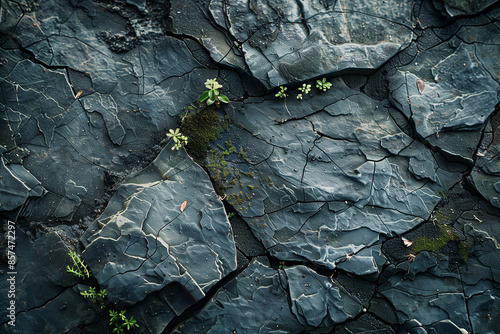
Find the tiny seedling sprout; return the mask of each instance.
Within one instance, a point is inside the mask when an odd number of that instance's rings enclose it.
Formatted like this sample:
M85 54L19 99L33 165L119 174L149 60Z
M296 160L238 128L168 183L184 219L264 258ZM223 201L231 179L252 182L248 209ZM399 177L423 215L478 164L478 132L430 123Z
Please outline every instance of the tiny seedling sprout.
M169 133L166 134L168 138L172 138L174 142L174 147L173 145L172 150L176 149L179 150L183 145L187 145L188 141L188 138L180 133L179 127L174 130L170 128Z

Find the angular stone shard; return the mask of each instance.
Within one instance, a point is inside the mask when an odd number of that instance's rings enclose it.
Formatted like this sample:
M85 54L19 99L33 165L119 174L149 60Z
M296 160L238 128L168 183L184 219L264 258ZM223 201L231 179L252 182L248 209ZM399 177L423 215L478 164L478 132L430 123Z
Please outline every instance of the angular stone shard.
M470 15L477 14L484 10L490 6L498 2L497 0L433 0L434 5L435 4L436 8L444 12L451 17Z
M102 215L87 231L82 240L85 246L83 256L102 288L106 288L109 298L114 302L132 305L146 298L148 294L159 291L171 284L178 284L193 301L201 300L212 286L236 268L236 253L232 232L221 201L217 197L205 172L183 153L165 148L150 167L137 174L120 186ZM181 212L180 205L187 200L186 208Z
M39 181L21 165L17 164L10 164L6 165L3 157L0 155L0 213L9 214L10 219L17 219L22 212L26 213L33 208L33 201L43 196L46 192L46 191Z
M82 197L87 193L87 190L83 187L76 184L73 180L66 181L65 190L65 196L61 200L58 205L54 213L55 217L61 219L68 221L72 220L73 215L78 208L82 201Z
M13 298L6 296L0 299L0 308L7 309L11 300L15 301L15 311L16 317L15 326L7 326L6 321L2 323L3 333L26 333L33 332L34 328L47 333L53 333L66 332L77 326L96 319L97 314L94 310L90 310L86 301L70 288L80 280L66 271L66 265L73 265L68 254L69 250L58 234L54 232L42 235L33 242L20 230L16 228L16 244L15 253L17 257L17 261L14 274L6 275L12 271L4 261L0 261L0 269L4 273L0 282L0 288L8 292L10 288L7 278L15 276L15 289Z
M84 109L88 112L96 112L100 114L103 118L106 125L107 131L109 136L113 143L120 146L125 136L125 131L117 116L117 112L118 113L116 104L112 97L108 95L102 95L98 93L93 93L95 94L79 99L82 101Z
M490 75L476 55L477 51L475 45L461 44L455 52L437 64L432 68L433 82L425 82L426 88L420 94L416 84L421 78L410 72L398 72L390 81L391 98L393 102L413 123L418 134L424 138L436 135L443 131L456 130L473 130L481 126L494 109L496 97L500 89L499 85Z
M336 324L341 323L361 313L363 307L361 301L357 299L354 295L348 294L345 290L339 283L328 277L321 276L305 266L297 266L285 269L291 304L291 311L302 325L307 329L330 328Z
M459 276L448 272L446 259L438 262L433 256L423 252L416 256L413 262L406 261L396 266L395 271L388 280L379 287L378 292L393 304L399 322L403 323L412 319L416 319L424 325L429 325L444 319L449 319L459 327L471 331L468 319L466 301ZM440 275L446 275L446 281L442 279Z

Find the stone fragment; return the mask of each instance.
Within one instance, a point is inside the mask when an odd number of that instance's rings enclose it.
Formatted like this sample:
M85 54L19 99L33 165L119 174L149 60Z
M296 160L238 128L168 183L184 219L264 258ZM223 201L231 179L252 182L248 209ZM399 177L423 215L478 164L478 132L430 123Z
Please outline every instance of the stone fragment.
M26 333L33 332L34 328L47 333L66 332L74 328L96 320L98 316L97 312L80 296L71 288L79 279L66 271L66 266L72 265L71 260L68 254L69 250L57 233L53 232L43 235L33 242L20 230L16 228L16 246L14 252L18 258L14 270L10 269L5 261L0 261L0 269L3 273L0 288L6 292L5 297L0 299L0 306L5 310L9 307L12 299L15 303L15 326L8 326L4 320L2 327L5 333ZM15 278L13 298L9 297L7 293L11 287L7 278L13 277ZM3 251L6 245L1 245Z
M362 309L359 301L350 295L334 281L319 275L307 267L301 266L296 266L281 270L270 269L268 260L262 257L258 257L253 259L248 267L236 278L219 290L206 307L197 315L187 320L174 333L191 333L195 332L212 333L224 332L228 328L237 332L248 332L271 331L279 333L300 333L304 331L320 329L327 330L340 321L353 317L360 313Z
M415 257L413 262L406 261L396 266L396 270L387 281L379 287L378 292L390 301L395 308L399 323L403 323L412 319L416 319L424 325L429 325L444 319L449 319L459 327L471 331L468 320L466 300L464 295L459 277L452 274L447 274L446 282L439 277L446 262L437 263L435 260L433 265L429 266L429 256L421 253Z
M337 282L327 277L321 276L305 266L297 266L285 269L291 304L291 311L301 324L307 329L328 328L352 318L361 313L362 309L362 304L356 297L346 292L344 288Z
M411 11L411 3L407 1L388 1L378 4L375 9L369 1L339 1L330 4L319 1L293 2L262 1L258 3L246 0L238 0L224 5L218 1L210 1L207 9L201 4L173 4L171 14L175 32L187 34L196 38L208 49L215 61L230 64L245 70L247 66L252 75L268 89L292 82L310 80L320 75L336 73L353 68L368 70L376 69L399 51L409 44L413 35L407 24L407 18ZM208 9L216 24L223 29L229 40L222 37L220 32L212 33L213 29L203 14ZM204 22L198 27L186 24L194 20ZM238 46L238 51L233 51L233 43ZM237 57L243 57L245 66Z
M95 112L99 113L104 120L106 126L107 132L112 142L117 145L121 145L122 142L125 135L125 131L117 116L117 112L118 113L116 104L112 97L108 95L103 95L96 93L89 96L80 99L83 104L83 108L88 112Z
M7 214L13 219L17 219L23 212L26 213L33 208L33 201L43 196L46 192L46 191L39 181L21 165L17 164L10 164L6 165L4 159L0 155L0 212Z
M287 114L282 101L247 101L242 112L236 110L231 116L241 127L230 127L229 136L237 152L259 152L260 155L249 154L246 160L230 156L224 160L226 173L220 173L228 200L250 224L254 234L272 254L281 260L308 261L333 269L348 256L355 255L371 264L369 270L353 267L349 270L369 276L378 272L378 263L369 252L361 252L385 236L404 233L428 218L435 205L441 200L437 193L449 187L462 177L455 170L447 171L440 159L422 144L411 139L396 126L385 107L362 94L352 91L340 80L335 80L331 92L316 95L299 103L293 101L287 102L291 117L280 120Z
M492 5L498 1L495 0L432 0L438 10L440 10L444 12L451 17L477 14L484 10L488 7Z
M472 184L481 194L483 196L490 201L493 206L500 207L500 189L499 185L500 179L500 145L491 145L486 152L481 152L481 156L477 156L476 163L469 176Z
M87 191L84 187L76 185L74 181L70 180L66 182L65 189L65 196L61 200L57 206L54 214L56 218L62 219L67 221L71 221L74 213L78 208L82 201L82 197L85 195Z
M417 133L423 138L438 134L443 131L454 130L473 130L482 125L490 114L494 110L495 98L499 91L499 85L486 70L476 54L476 49L474 45L461 44L455 52L437 64L432 68L433 82L426 82L426 89L420 94L415 82L422 79L410 72L398 72L391 80L389 88L392 92L390 96L395 105L399 108L414 125Z
M236 268L236 253L231 229L221 202L216 195L205 172L181 151L175 151L165 148L150 167L126 180L118 189L104 212L81 239L85 246L83 256L102 288L107 289L109 298L115 303L133 305L143 300L150 294L161 290L171 285L183 287L184 294L194 301L202 299L211 287ZM187 199L185 211L180 211L180 206ZM170 175L173 169L177 169L177 173ZM183 309L176 310L179 314Z

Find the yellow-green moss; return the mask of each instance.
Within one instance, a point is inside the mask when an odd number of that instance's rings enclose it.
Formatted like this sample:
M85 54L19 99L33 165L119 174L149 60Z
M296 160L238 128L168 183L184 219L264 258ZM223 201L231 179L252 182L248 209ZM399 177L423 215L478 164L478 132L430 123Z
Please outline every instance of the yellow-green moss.
M247 157L243 149L244 148L240 148L240 149L238 153L238 157L244 161L246 161L244 162L248 161Z
M247 185L248 188L252 190L254 189L254 186L252 185Z
M467 260L470 250L471 246L466 242L461 241L459 235L453 230L452 226L444 224L438 221L437 223L438 230L434 238L418 237L414 242L411 247L412 254L417 254L423 251L439 252L441 249L451 242L457 242L460 253L464 261ZM439 218L435 216L435 220ZM448 216L447 218L451 220Z
M195 112L187 116L182 123L181 128L181 132L188 137L188 144L186 147L189 153L197 160L204 160L206 157L210 141L216 141L220 136L221 132L217 124L219 118L212 108L206 108L196 112Z
M227 149L228 154L234 153L236 152L236 148L232 145L230 138L229 140L225 141L225 145Z
M459 246L459 250L463 260L466 261L467 261L469 254L470 254L471 246L468 242L460 242L458 246Z
M433 215L433 219L437 220L438 223L447 223L452 221L451 217L445 215L439 211L435 211L435 212Z
M241 172L242 174L248 177L254 178L252 177L254 177L254 173L253 171L251 172L246 173L248 172Z
M437 252L451 241L458 241L459 238L455 231L453 231L452 227L444 224L439 224L438 226L439 230L435 238L418 237L412 245L413 254L416 254L422 251L430 251Z

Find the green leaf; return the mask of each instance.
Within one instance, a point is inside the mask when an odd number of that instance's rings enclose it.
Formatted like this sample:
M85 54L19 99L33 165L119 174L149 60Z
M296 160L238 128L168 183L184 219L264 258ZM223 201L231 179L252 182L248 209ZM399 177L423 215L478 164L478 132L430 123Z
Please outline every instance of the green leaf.
M209 96L209 91L207 91L209 90L205 91L201 94L200 98L200 102L202 102L206 100Z
M104 299L107 295L106 290L104 289L102 290L100 290L100 292L98 294L99 297Z
M219 101L223 102L224 103L229 103L229 99L228 97L224 95L219 95L221 96L218 96Z
M213 102L212 103L215 101L216 97L215 92L214 94L214 90L210 90L208 94L209 100ZM208 102L207 103L208 105Z
M132 316L131 315L130 319L125 319L124 321L124 325L126 325L128 331L129 330L131 329L129 328L134 328L135 326L140 327L136 324L136 320L132 318L134 317Z
M117 321L118 319L118 312L114 310L109 310L109 312L110 320L109 325L111 325Z
M210 98L207 102L208 107L209 106L212 105L215 101L216 100L211 100Z

